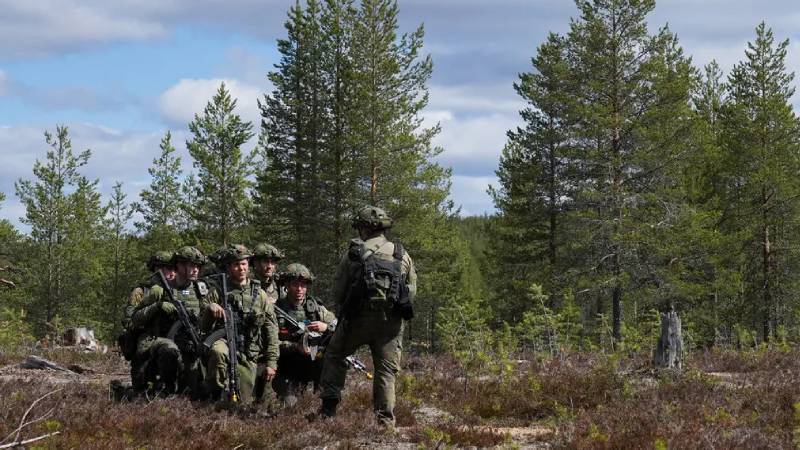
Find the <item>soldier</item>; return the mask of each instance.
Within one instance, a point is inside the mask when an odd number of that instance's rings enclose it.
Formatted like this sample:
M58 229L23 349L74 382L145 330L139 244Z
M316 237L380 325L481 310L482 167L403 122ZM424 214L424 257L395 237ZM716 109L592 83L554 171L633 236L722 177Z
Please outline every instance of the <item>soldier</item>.
M216 330L223 331L225 326L225 305L229 306L233 312L238 333L236 345L238 363L236 369L238 374L241 399L244 403L251 403L253 396L254 383L257 371L268 381L272 380L276 372L278 356L278 329L273 307L257 280L251 280L248 275L251 251L242 245L230 245L220 260L226 271L215 278L208 297L208 304L203 308L202 319L203 330L208 331ZM216 332L211 336L222 336L213 342L209 355L207 367L207 383L212 399L220 399L225 388L230 386L228 378L229 352L225 334ZM222 277L226 277L227 297L223 297L223 288Z
M124 332L119 338L118 343L124 357L131 362L131 379L133 387L137 390L142 390L146 385L144 370L145 361L136 357L138 345L144 337L140 336L140 331L133 327L131 321L133 313L150 290L157 282L158 278L154 272L159 271L169 280L173 280L176 275L173 259L173 252L163 251L153 253L145 266L151 274L145 281L140 283L131 291L124 311L123 324Z
M373 381L373 407L380 424L394 426L395 378L400 369L400 362L404 321L412 317L411 303L416 292L416 274L412 260L401 244L388 240L383 233L394 223L384 210L369 205L359 210L353 218L353 227L358 230L359 238L351 240L348 251L343 255L337 271L332 297L339 309L340 322L325 352L321 384L321 394L322 404L318 414L324 417L331 417L335 415L345 381L348 365L345 359L363 345L367 345L370 349L375 369L375 377Z
M130 319L133 312L148 292L151 287L157 284L157 277L153 272L160 271L168 281L174 280L176 275L176 271L173 259L173 252L163 251L158 251L153 254L148 261L146 266L151 275L147 280L137 285L129 295L129 300L125 310L125 324L126 328L130 323Z
M277 373L273 383L273 388L284 405L291 406L296 403L296 394L305 390L309 382L313 383L314 391L318 391L322 367L322 359L313 354L311 346L303 344L303 330L299 330L280 314L278 314L280 345L280 354ZM307 331L319 333L323 335L314 344L324 343L336 327L336 317L316 299L307 295L308 288L315 278L308 268L298 263L292 263L280 276L280 285L286 289L286 297L279 300L276 305L298 323L304 324Z
M274 304L280 298L280 293L276 279L277 272L276 271L279 261L284 257L284 253L272 245L264 243L259 243L254 247L252 260L254 276L260 281L262 289L267 293L270 302Z
M168 288L172 293L172 300L161 283L151 287L148 293L132 315L132 324L143 331L141 340L137 348L137 356L147 360L146 378L148 382L153 382L158 390L163 389L166 394L189 391L194 398L203 398L203 369L200 360L200 350L190 337L190 330L184 329L178 318L177 306L171 300L182 302L189 314L190 325L196 329L201 306L208 293L208 288L205 282L197 280L200 269L206 261L205 256L194 247L186 246L175 252L173 259L176 270L175 278Z

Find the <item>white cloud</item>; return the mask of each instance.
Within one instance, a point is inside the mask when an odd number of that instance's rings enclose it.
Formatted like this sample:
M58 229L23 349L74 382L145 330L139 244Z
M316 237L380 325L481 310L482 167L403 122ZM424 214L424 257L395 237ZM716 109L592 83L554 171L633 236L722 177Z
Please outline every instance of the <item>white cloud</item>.
M516 116L512 116L501 114L492 114L461 119L456 115L452 120L442 121L442 132L434 139L434 144L444 148L444 152L439 156L439 160L442 164L453 167L455 174L474 175L484 175L492 173L497 167L499 156L506 142L506 132L511 128L515 127L519 120Z
M491 214L495 212L493 201L487 192L489 186L498 187L498 181L496 177L492 176L467 176L453 175L452 182L451 197L457 206L461 206L461 215L466 216L487 214Z
M158 145L163 134L159 132L140 132L119 130L94 124L78 123L68 125L73 150L76 154L88 148L92 151L89 163L79 171L91 180L100 179L99 190L106 196L111 193L114 183L119 181L124 183L124 190L128 195L128 202L138 200L138 191L149 182L148 168L159 151ZM0 131L0 159L3 163L0 167L0 191L5 192L7 198L0 208L0 218L6 218L19 227L19 219L24 213L24 209L15 195L14 182L19 179L34 179L32 168L36 160L44 161L48 147L44 139L43 133L45 129L55 132L54 127L10 126L1 126ZM188 158L183 143L184 134L173 132L173 143L186 162Z
M484 114L489 112L514 113L526 106L513 89L512 80L507 82L497 82L487 85L473 85L469 84L455 85L430 85L430 107L435 110L453 110L457 112L479 112Z
M3 12L0 22L0 41L13 44L0 46L0 56L35 56L79 48L99 42L107 42L149 39L164 36L167 30L163 24L138 17L120 14L112 8L102 7L73 0L64 1L50 0L24 1L0 0L0 8Z
M283 0L262 1L256 0L131 0L36 0L32 1L0 0L0 41L14 44L0 46L0 57L27 58L75 51L115 42L132 42L162 38L166 36L179 25L201 25L208 29L227 30L274 38L280 31L287 10L294 2ZM280 10L280 15L271 13Z
M4 71L0 69L0 97L4 96L8 94L10 90L10 81L8 77Z
M237 107L236 111L244 120L252 122L256 131L260 123L260 112L257 105L257 100L261 97L267 88L246 83L233 79L183 79L160 95L158 103L159 109L162 115L168 122L184 126L193 119L195 114L201 114L207 104L212 98L223 81L232 97L237 100Z

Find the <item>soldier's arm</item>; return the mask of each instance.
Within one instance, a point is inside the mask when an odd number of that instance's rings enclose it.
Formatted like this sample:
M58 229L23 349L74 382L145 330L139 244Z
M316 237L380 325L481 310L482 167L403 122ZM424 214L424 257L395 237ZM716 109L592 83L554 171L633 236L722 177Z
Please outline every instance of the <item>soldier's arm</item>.
M131 316L131 323L134 328L143 328L158 315L161 308L160 305L163 295L163 289L159 286L153 286L148 293L138 304Z
M272 304L267 301L265 292L259 297L265 312L265 322L261 329L260 338L261 336L260 354L257 361L264 364L269 368L276 369L279 355L279 346L278 327L276 315Z
M145 294L144 289L140 286L138 286L130 293L129 298L124 310L124 314L123 325L127 328L132 325L132 318L133 314L143 298Z
M201 333L208 333L215 329L215 325L216 319L214 318L210 308L212 304L219 305L219 291L215 288L210 288L208 295L201 299L199 319L199 325Z
M401 270L402 272L407 274L406 279L406 283L409 289L409 296L412 301L414 300L417 290L417 274L414 266L413 261L408 253L404 253Z
M348 287L347 282L348 277L347 274L349 267L349 259L348 254L346 251L340 262L335 276L333 289L331 295L331 300L335 308L340 311L346 299Z
M334 322L336 322L336 317L334 313L326 308L320 304L319 307L320 311L320 315L321 321L326 323L329 326L327 331L334 332L336 325Z

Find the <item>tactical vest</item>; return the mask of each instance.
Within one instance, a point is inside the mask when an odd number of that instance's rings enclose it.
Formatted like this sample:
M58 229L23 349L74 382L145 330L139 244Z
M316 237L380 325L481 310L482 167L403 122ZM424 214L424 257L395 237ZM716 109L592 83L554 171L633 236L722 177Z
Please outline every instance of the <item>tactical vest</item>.
M176 301L183 302L189 315L189 319L193 326L198 329L200 306L205 298L208 294L208 286L203 280L195 280L185 289L173 289L173 295ZM170 326L166 336L169 339L173 340L184 353L196 353L198 349L195 349L193 343L187 330L185 330L181 321L177 318ZM162 299L166 301L166 293Z
M322 321L320 306L317 300L312 297L306 297L306 298L302 306L304 314L304 318L292 317L299 322L306 320L310 322L317 321ZM279 336L282 341L290 340L294 341L299 339L301 337L293 335L295 331L281 315L278 315ZM279 307L291 315L294 309L290 307L288 300L284 299L280 300Z

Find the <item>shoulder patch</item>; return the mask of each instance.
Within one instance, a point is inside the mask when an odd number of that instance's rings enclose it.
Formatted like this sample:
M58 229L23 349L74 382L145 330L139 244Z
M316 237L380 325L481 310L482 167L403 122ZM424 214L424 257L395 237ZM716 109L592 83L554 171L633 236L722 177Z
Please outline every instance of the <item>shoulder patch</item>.
M200 297L204 297L208 295L209 289L209 288L205 281L199 280L195 282L195 286L198 294Z

